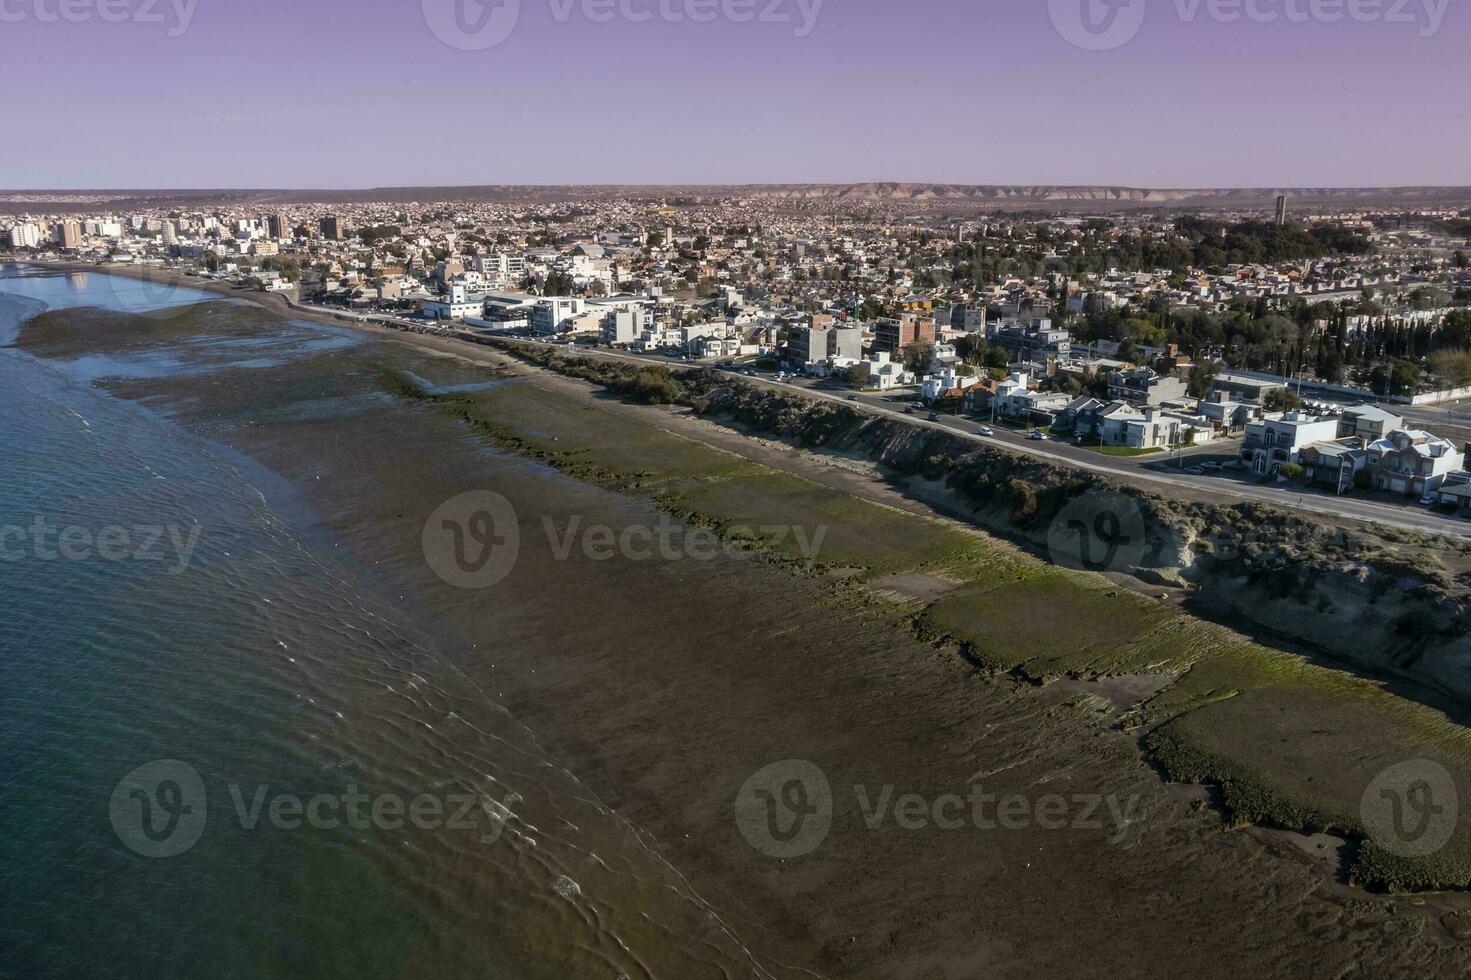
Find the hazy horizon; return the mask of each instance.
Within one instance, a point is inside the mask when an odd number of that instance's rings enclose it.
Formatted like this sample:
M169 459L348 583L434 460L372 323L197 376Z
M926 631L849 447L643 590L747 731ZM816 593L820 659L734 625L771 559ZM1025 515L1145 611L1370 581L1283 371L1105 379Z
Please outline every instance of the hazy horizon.
M412 186L840 184L872 182L1191 188L1460 186L1471 183L1471 111L1462 95L1471 79L1471 10L1442 0L1354 0L1168 0L1003 0L983 6L916 0L899 8L871 0L480 0L363 1L348 12L279 0L237 6L181 0L78 0L67 20L50 0L12 0L3 10L11 146L0 179L8 189L363 189Z

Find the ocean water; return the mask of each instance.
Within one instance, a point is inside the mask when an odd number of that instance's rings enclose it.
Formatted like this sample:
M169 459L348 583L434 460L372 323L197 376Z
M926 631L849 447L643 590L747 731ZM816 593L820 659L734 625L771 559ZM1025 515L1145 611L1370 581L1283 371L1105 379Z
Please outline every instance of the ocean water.
M25 319L43 311L95 306L143 315L218 298L187 289L137 291L121 280L0 265L0 695L0 975L19 977L772 976L647 840L539 749L535 737L439 650L434 637L370 570L357 563L284 480L245 457L91 384L99 376L149 377L152 370L262 370L293 351L369 342L338 331L283 320L278 335L142 360L45 361L10 346Z

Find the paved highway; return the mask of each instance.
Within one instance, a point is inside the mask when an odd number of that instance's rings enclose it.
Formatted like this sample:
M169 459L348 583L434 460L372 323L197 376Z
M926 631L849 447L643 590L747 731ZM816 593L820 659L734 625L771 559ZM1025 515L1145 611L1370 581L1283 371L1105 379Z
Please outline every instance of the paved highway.
M995 426L992 437L980 434L981 423L968 417L940 416L938 421L929 420L928 413L906 414L904 401L897 403L881 395L847 391L814 378L780 382L767 372L750 377L742 373L750 368L729 369L743 381L765 387L846 405L868 413L896 418L909 424L938 429L981 444L997 445L1040 459L1121 478L1158 484L1165 491L1183 486L1222 497L1257 501L1320 516L1329 514L1366 522L1471 539L1471 522L1415 506L1344 497L1272 483L1257 484L1227 471L1217 475L1195 475L1171 469L1178 457L1164 454L1130 458L1112 457L1056 440L1032 441L1022 433ZM706 366L656 354L626 353L519 338L504 338L518 342L629 362L662 364L669 367ZM1203 447L1179 454L1187 457L1235 456L1235 442Z

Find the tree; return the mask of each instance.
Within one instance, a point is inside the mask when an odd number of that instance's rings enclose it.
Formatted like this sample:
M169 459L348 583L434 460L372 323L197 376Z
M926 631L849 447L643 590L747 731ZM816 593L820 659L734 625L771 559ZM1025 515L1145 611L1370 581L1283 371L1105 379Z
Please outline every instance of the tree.
M1454 257L1454 264L1459 269L1466 269L1471 262L1464 250L1456 250Z
M1188 381L1187 391L1190 396L1197 399L1203 399L1207 398L1220 371L1220 363L1215 361L1205 361L1195 365L1191 371Z
M1302 398L1289 389L1270 389L1263 399L1263 407L1268 411L1283 411L1295 409L1302 406Z
M1457 387L1471 385L1471 350L1464 348L1453 348L1435 352L1430 358L1430 371L1448 386Z
M1370 376L1372 389L1378 394L1405 394L1413 390L1419 382L1420 372L1414 365L1402 360L1396 360L1387 365L1380 365L1374 368Z
M903 349L903 362L906 370L919 374L927 372L930 366L933 350L933 345L925 342L920 342L909 345Z

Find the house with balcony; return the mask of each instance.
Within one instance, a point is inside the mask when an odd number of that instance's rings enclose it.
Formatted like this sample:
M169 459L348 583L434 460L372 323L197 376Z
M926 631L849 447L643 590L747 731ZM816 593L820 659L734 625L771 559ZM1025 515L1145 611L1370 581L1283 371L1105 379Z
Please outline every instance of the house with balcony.
M1143 450L1168 448L1173 446L1202 444L1211 440L1214 434L1211 424L1205 418L1151 408L1138 408L1121 401L1115 401L1097 412L1099 441L1102 445L1124 447Z
M1140 405L1157 406L1167 401L1177 400L1187 396L1187 384L1178 378L1161 376L1150 368L1135 368L1114 372L1109 375L1109 395L1111 399Z
M950 398L962 399L966 390L976 385L980 379L973 375L958 374L953 366L941 373L927 376L922 381L921 396L926 402Z
M1042 392L1031 389L1031 376L1026 372L1014 372L998 386L993 401L994 408L997 414L1003 417L1023 419L1032 424L1050 424L1057 414L1065 410L1072 399L1064 393Z
M1395 430L1403 428L1404 419L1394 413L1376 406L1356 406L1344 409L1340 418L1340 436L1358 436L1367 444L1386 438Z
M1301 452L1312 443L1333 441L1338 435L1338 420L1334 418L1321 418L1298 412L1290 412L1278 417L1267 417L1247 423L1240 453L1240 461L1253 473L1260 476L1274 476L1282 465L1301 464Z
M1242 430L1261 410L1247 403L1234 400L1221 391L1211 391L1207 399L1199 403L1198 410L1200 415L1210 420L1215 428L1229 434Z
M893 361L888 351L881 351L859 362L849 370L849 376L853 383L860 387L876 388L882 391L913 384L913 374L905 370L903 363Z
M1420 497L1437 491L1449 475L1465 470L1465 455L1447 440L1421 430L1399 429L1368 445L1368 466L1373 486L1380 490Z
M1335 440L1310 444L1301 451L1299 461L1309 482L1327 487L1340 496L1355 488L1358 475L1367 470L1368 456L1364 440L1356 436L1346 436Z

